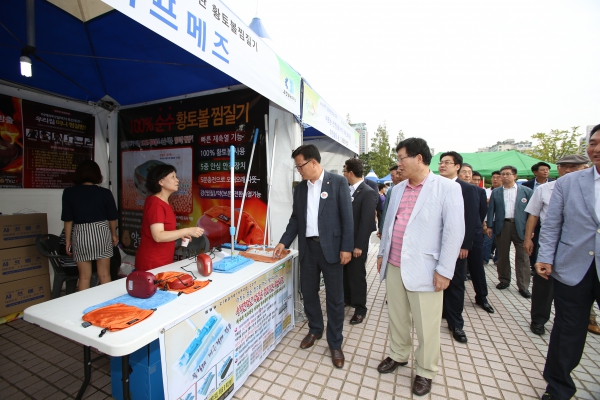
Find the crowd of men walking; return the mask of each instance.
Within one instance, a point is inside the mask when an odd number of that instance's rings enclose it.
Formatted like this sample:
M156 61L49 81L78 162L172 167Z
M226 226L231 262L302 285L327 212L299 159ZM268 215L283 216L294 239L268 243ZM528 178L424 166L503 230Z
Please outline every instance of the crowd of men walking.
M517 185L517 168L509 165L493 172L489 189L479 187L483 177L455 151L441 153L437 175L431 169L432 154L425 140L418 138L405 139L396 146L397 164L390 168L392 183L391 188L365 180L362 161L351 158L344 163L343 177L326 171L321 167L319 150L313 145L300 146L291 155L303 180L294 190L292 215L275 251L276 257L298 237L301 288L309 330L299 347L309 349L325 330L319 295L321 273L325 284L327 323L326 335L334 366L341 369L346 361L342 350L344 306L355 308L349 324L361 324L367 317L366 263L370 236L375 229L381 241L377 258L377 269L381 280L386 282L389 323L389 354L376 369L381 373L392 373L399 367L407 365L413 347L411 333L413 325L419 341L413 357L416 371L412 392L420 396L430 392L433 378L437 375L440 352L440 324L444 318L456 342L467 343L463 317L465 282L470 279L474 287L476 304L490 314L496 313L489 300L484 266L492 260L496 265L499 291L509 289L511 280L511 245L514 246L516 280L519 294L531 300L531 332L543 336L554 300L555 316L544 373L548 385L542 399L569 399L577 392L570 373L580 362L588 331L600 335L594 312L593 302L600 302L600 273L595 259L600 253L600 124L592 129L586 155L568 155L557 161L559 180L548 179L550 165L541 162L531 167L536 178Z

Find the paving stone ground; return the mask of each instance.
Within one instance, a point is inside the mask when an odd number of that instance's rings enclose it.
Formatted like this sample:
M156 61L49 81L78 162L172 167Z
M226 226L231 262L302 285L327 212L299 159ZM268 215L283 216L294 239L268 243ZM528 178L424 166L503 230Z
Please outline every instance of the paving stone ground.
M299 349L300 340L309 332L305 322L299 322L237 392L234 397L241 400L266 399L341 399L412 399L411 384L415 374L412 355L407 367L399 367L394 374L381 375L375 370L380 361L388 355L388 320L385 283L380 284L375 265L378 242L375 237L368 261L368 314L364 323L357 325L348 324L354 310L346 308L343 350L347 359L344 369L333 368L325 337L308 350ZM537 336L529 331L530 300L520 297L514 279L509 290L496 290L496 267L490 264L486 268L489 291L489 300L496 310L496 314L489 314L474 304L473 285L468 284L464 311L465 327L469 342L463 345L454 341L444 320L442 322L440 372L433 382L432 392L422 399L539 399L546 386L542 376L549 335ZM28 399L74 399L83 380L82 349L78 344L21 320L17 320L0 326L0 398L13 400ZM600 399L600 337L588 334L586 347L580 364L574 373L578 390L575 399ZM94 353L92 357L101 357L94 365L92 380L84 399L111 399L109 358ZM322 292L322 305L325 316L325 296ZM551 322L545 326L550 331Z

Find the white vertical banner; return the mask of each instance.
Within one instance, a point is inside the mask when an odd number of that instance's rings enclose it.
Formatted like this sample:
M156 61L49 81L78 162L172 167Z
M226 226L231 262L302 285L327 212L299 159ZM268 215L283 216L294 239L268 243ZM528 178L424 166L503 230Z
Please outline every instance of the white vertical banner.
M297 115L300 115L300 76L266 44L223 3L219 0L102 0L102 1L163 37L271 100L285 109Z

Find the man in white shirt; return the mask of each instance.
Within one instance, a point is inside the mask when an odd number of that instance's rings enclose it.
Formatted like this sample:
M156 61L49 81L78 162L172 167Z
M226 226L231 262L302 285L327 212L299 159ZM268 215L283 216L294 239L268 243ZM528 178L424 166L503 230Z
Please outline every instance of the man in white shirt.
M527 216L525 208L533 193L531 189L516 184L517 170L514 166L505 166L500 169L503 187L494 190L490 199L488 213L486 235L491 238L493 232L496 236L498 258L497 269L500 283L495 287L501 290L509 287L511 278L510 251L510 244L514 244L516 251L515 267L519 292L524 298L530 298L529 285L531 277L529 259L523 248L523 243Z

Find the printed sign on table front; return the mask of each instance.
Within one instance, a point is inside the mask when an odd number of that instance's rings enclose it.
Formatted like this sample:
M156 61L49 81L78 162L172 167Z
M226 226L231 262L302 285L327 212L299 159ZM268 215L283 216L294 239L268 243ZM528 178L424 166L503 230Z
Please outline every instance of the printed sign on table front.
M292 260L288 260L211 305L166 328L160 336L163 383L166 399L209 400L230 399L236 391L282 339L294 326Z

